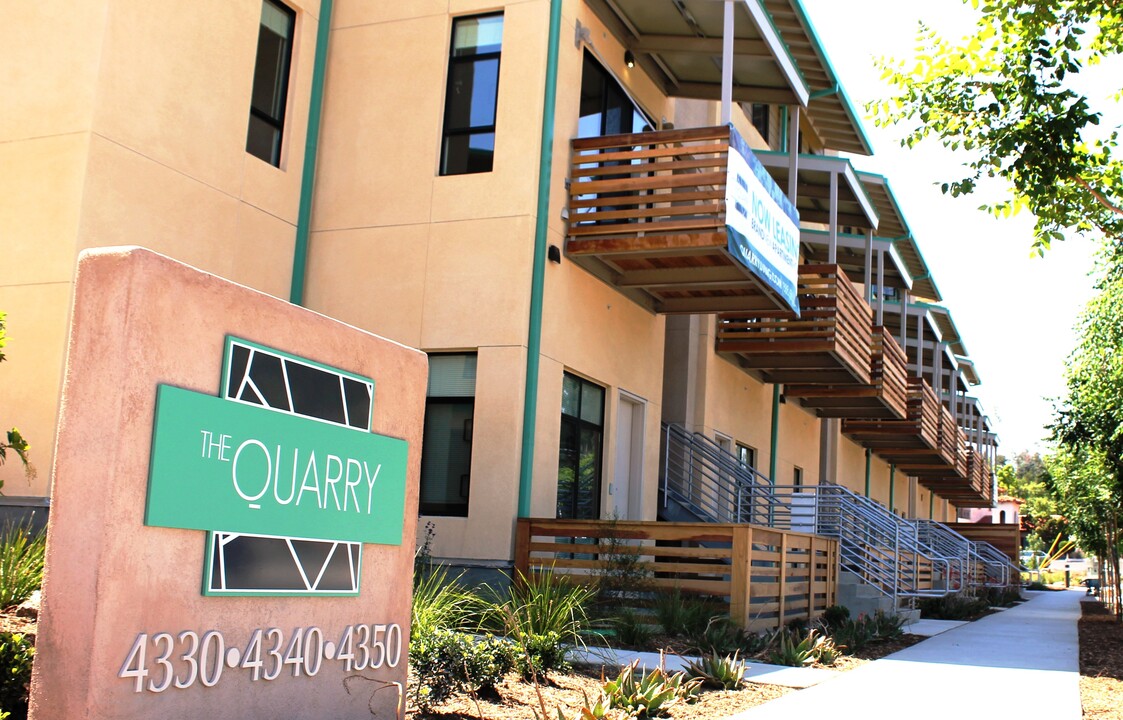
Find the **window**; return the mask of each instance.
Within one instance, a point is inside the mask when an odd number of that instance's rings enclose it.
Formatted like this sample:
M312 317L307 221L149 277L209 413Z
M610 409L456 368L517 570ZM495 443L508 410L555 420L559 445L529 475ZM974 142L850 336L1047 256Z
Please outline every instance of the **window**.
M464 517L468 516L475 384L477 355L431 355L429 359L429 378L424 423L420 486L420 513L428 515L455 516Z
M281 143L283 130L295 15L292 10L271 0L264 0L263 4L251 98L251 104L246 146L247 152L275 166L280 166Z
M737 447L737 453L739 462L742 468L752 469L755 470L756 466L756 449L742 445L738 442Z
M770 136L770 106L766 104L754 103L751 106L751 123L757 130L766 144L771 145Z
M565 519L598 519L600 510L602 450L603 444L604 388L567 373L563 376L561 432L560 440L557 497L557 517Z
M794 467L793 476L793 485L796 487L803 487L803 472L802 468Z
M621 86L587 51L583 61L579 115L578 137L583 138L625 133L638 133L651 129L651 122L635 105Z
M445 106L440 175L450 175L489 172L493 166L498 83L503 23L503 14L456 18L453 25Z

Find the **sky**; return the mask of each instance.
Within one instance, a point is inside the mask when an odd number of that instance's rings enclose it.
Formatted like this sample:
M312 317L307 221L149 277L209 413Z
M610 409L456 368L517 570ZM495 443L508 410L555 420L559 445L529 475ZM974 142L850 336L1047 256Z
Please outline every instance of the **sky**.
M1064 367L1078 337L1074 329L1080 312L1092 296L1095 247L1091 241L1077 238L1055 243L1042 259L1031 253L1033 217L1026 214L999 220L977 209L983 202L1001 197L997 192L954 198L941 194L938 183L963 177L958 156L933 140L909 151L900 147L898 140L905 128L876 128L864 109L865 102L889 97L891 92L873 63L875 55L904 60L913 59L917 23L921 20L955 40L974 27L974 12L960 0L927 0L923 3L898 0L802 0L808 14L871 139L875 156L851 158L856 168L886 174L968 350L983 383L971 392L980 399L999 435L999 452L1009 457L1022 450L1048 452L1045 426L1053 417L1053 399L1064 395ZM1087 93L1096 108L1118 88L1119 64L1084 73ZM1118 124L1122 119L1112 116L1107 124Z

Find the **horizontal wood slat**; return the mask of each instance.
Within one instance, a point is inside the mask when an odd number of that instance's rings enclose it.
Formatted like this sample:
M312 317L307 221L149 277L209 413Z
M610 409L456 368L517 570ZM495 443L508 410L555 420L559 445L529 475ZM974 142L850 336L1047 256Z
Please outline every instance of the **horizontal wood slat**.
M726 608L734 622L749 629L775 628L797 619L809 620L819 616L835 600L838 560L836 539L742 524L676 523L629 521L558 520L534 518L517 520L515 567L523 575L548 569L584 584L598 583L622 558L632 571L646 577L642 584L647 593L671 590L697 595Z
M703 313L782 306L783 300L730 252L726 228L725 187L728 171L730 131L726 125L717 127L647 132L573 140L570 160L568 226L565 248L567 257L612 283L622 283L632 272L662 270L659 283L617 285L637 301L646 301L656 313ZM700 281L694 270L718 267L738 271L731 279L720 283Z

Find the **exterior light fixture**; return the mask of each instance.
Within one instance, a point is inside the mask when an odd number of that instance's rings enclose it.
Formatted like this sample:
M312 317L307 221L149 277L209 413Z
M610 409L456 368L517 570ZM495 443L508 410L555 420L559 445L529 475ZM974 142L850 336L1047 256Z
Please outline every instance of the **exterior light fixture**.
M624 60L625 64L628 68L634 68L635 64L635 57L631 50L625 50L624 56Z

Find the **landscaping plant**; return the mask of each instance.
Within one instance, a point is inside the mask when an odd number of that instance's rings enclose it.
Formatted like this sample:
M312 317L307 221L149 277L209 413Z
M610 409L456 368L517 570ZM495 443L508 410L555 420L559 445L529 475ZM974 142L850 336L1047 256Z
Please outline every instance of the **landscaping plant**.
M685 673L668 674L663 668L657 668L647 672L637 672L639 659L622 668L618 677L605 683L602 690L603 700L597 703L606 709L620 709L626 711L629 717L642 718L658 717L669 705L679 701L690 702L695 700L702 683L701 679L687 679Z
M715 652L687 662L686 671L690 677L700 679L703 685L724 690L740 690L745 684L744 677L748 667L745 662L739 659L739 655L736 651L733 655L720 655Z
M515 648L503 640L489 636L477 638L469 634L446 629L433 629L411 638L409 662L415 678L408 691L416 706L424 711L456 694L463 693L494 694L497 684L513 669Z
M0 539L0 609L17 605L27 599L33 592L41 587L43 575L46 539L44 535L32 533L29 527L21 525L8 527Z
M811 665L820 660L821 656L825 653L830 657L837 658L837 648L831 639L815 629L811 629L805 634L788 629L778 632L778 641L777 646L769 655L769 663L781 665L799 667Z
M23 720L27 717L28 707L28 690L31 677L34 648L29 640L24 635L16 633L0 632L0 718L10 716L11 720Z

